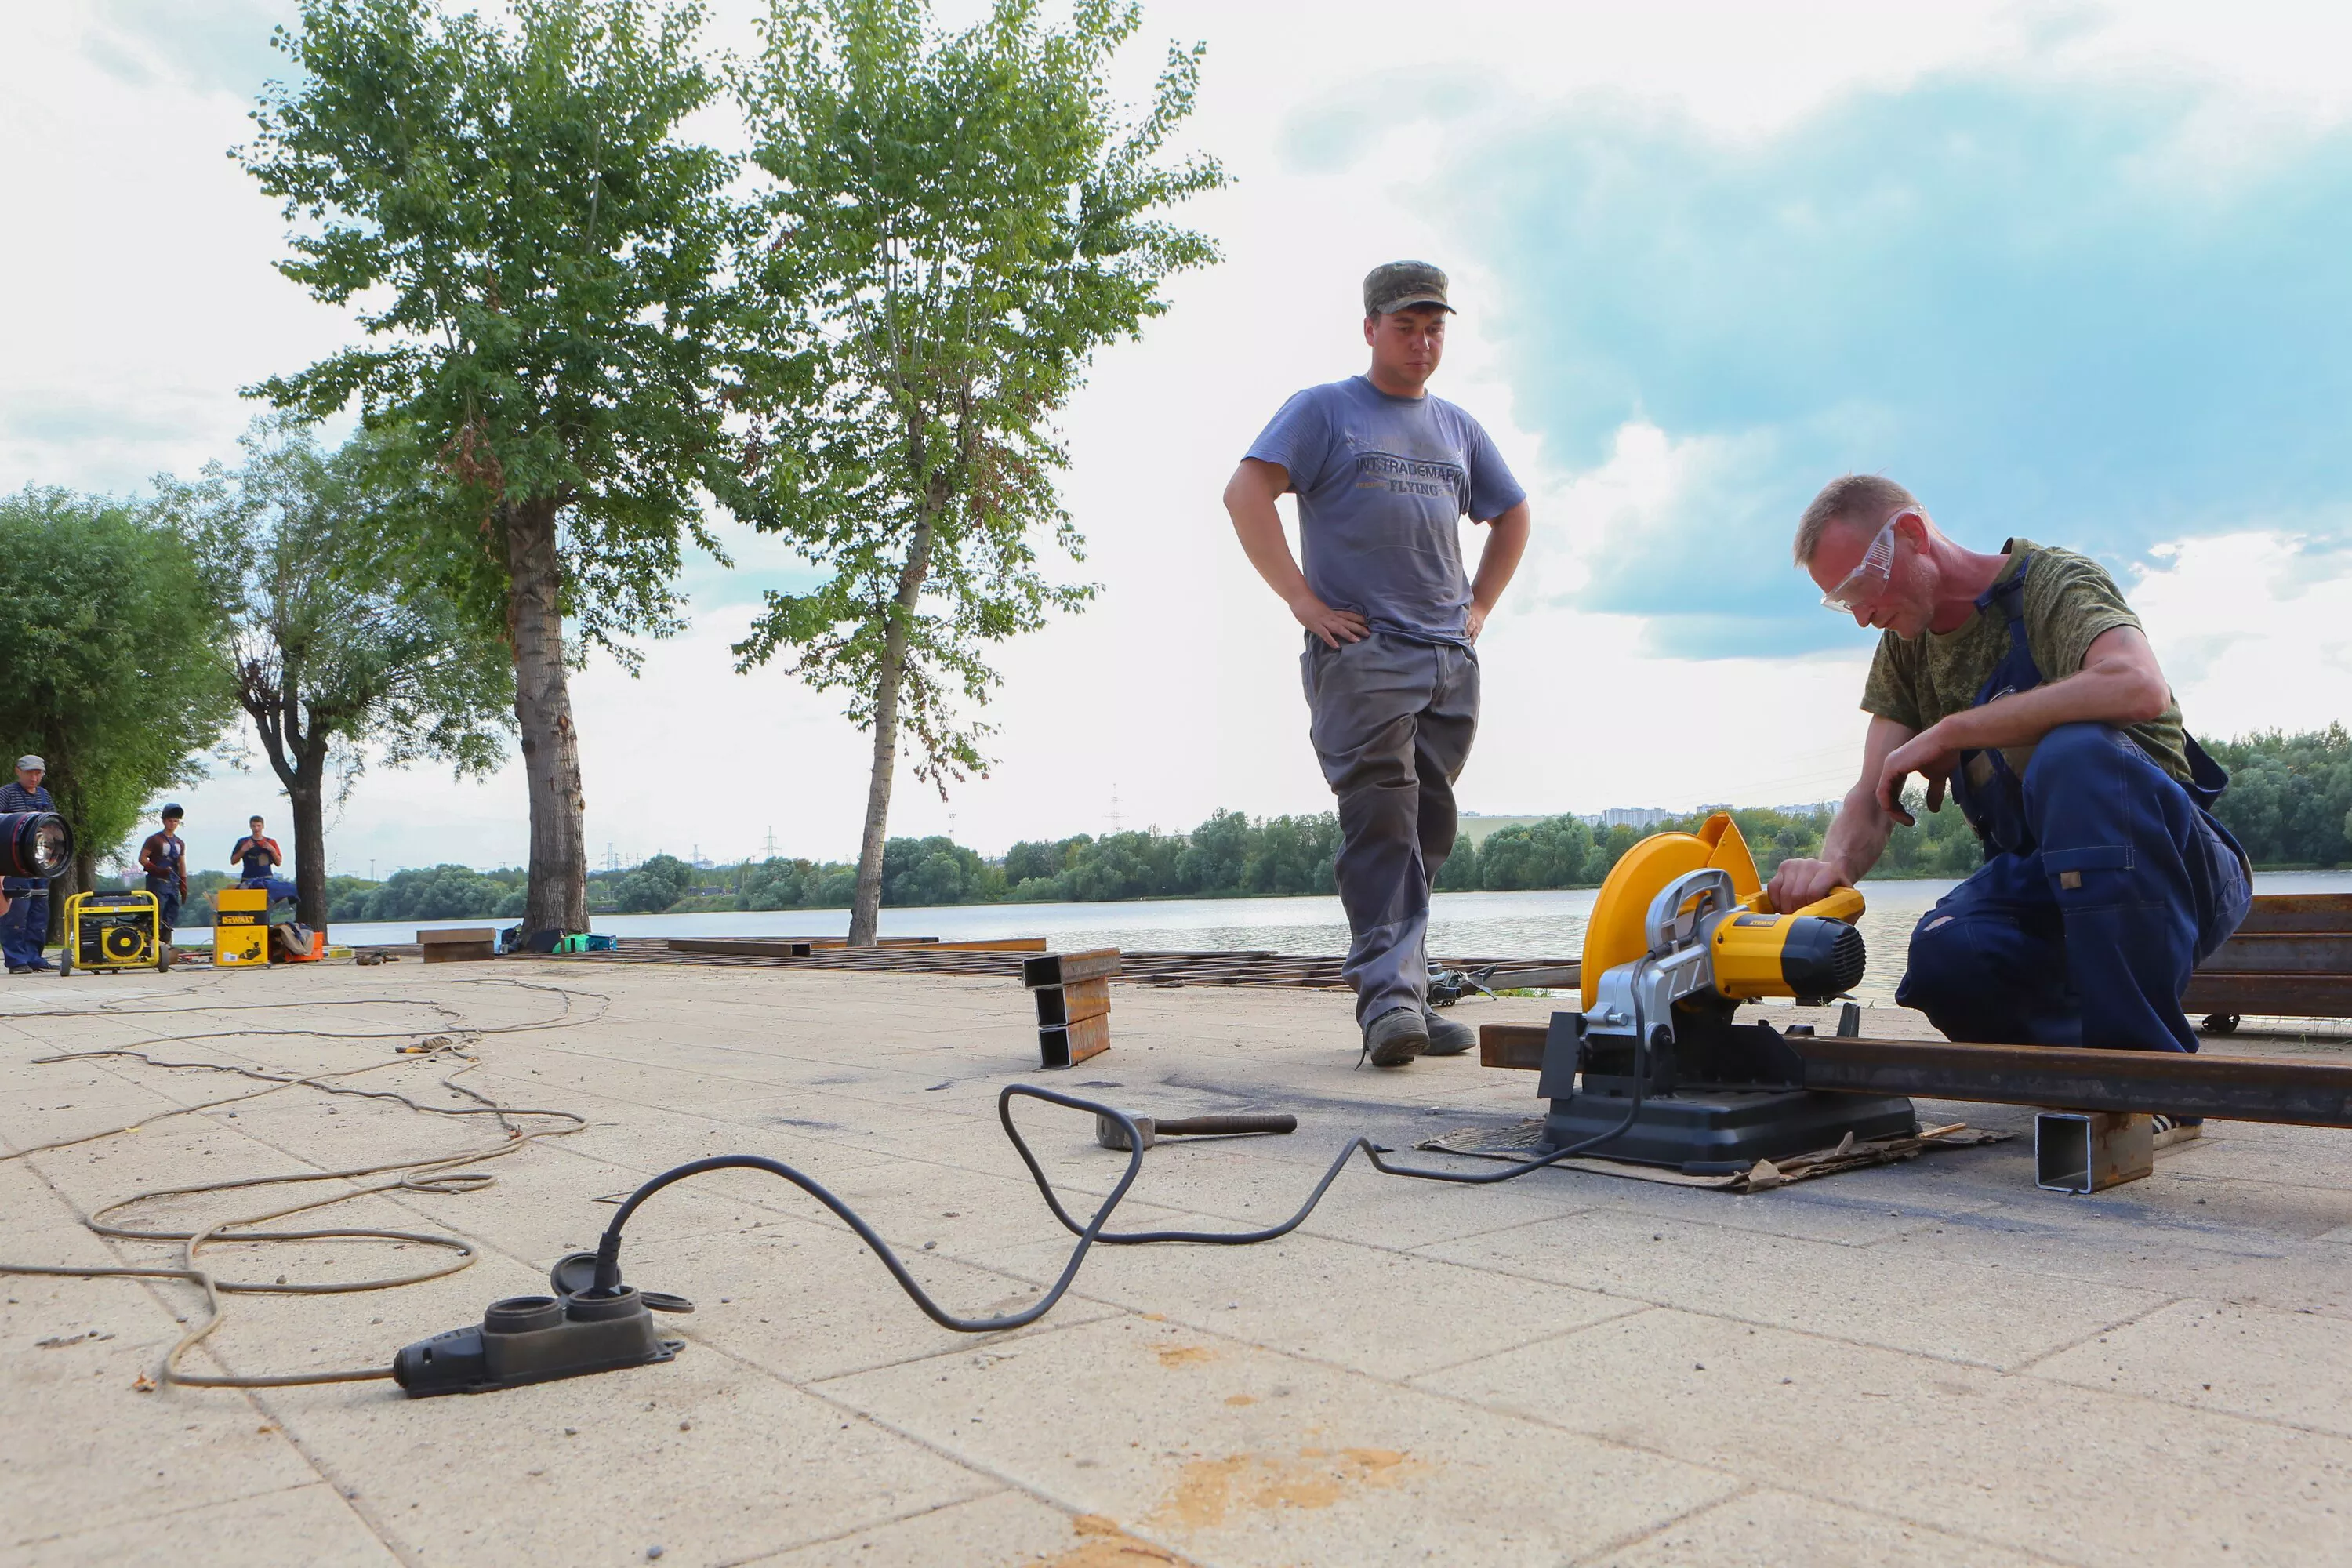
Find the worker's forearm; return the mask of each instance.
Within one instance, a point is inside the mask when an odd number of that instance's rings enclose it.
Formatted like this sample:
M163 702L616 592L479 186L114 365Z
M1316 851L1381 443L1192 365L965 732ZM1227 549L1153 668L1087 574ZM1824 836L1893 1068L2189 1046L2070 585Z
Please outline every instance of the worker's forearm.
M1514 576L1531 534L1531 515L1528 502L1523 500L1491 521L1472 587L1472 600L1483 611L1491 612Z
M1952 751L2034 743L2058 726L2072 722L2091 721L2126 726L2154 718L2168 702L2168 693L2154 689L2142 671L2126 664L2113 668L2087 667L2074 675L1952 714L1936 726L1937 736Z
M1874 784L1858 784L1845 799L1824 837L1821 858L1836 865L1849 885L1865 876L1883 855L1895 824L1878 804Z
M1229 492L1225 502L1238 538L1254 568L1286 604L1295 603L1308 589L1305 577L1290 550L1278 512L1272 500L1261 494L1234 495Z

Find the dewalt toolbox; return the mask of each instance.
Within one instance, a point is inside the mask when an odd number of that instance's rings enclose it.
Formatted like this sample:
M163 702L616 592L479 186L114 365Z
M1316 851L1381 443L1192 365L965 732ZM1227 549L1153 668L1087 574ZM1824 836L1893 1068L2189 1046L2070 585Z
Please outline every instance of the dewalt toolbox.
M245 889L224 888L215 894L214 963L219 967L266 966L269 960L269 930L267 922L269 893L265 888Z

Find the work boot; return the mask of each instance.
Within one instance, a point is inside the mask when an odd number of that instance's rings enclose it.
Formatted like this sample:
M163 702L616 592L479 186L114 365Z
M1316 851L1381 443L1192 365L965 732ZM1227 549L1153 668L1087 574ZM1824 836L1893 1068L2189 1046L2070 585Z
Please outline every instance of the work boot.
M1381 1014L1364 1028L1364 1053L1375 1067L1386 1068L1402 1066L1429 1048L1430 1037L1419 1009L1400 1006Z
M1470 1026L1447 1018L1442 1018L1433 1012L1424 1010L1422 1016L1428 1042L1423 1054L1433 1057L1450 1057L1463 1054L1475 1047L1477 1041L1476 1031Z

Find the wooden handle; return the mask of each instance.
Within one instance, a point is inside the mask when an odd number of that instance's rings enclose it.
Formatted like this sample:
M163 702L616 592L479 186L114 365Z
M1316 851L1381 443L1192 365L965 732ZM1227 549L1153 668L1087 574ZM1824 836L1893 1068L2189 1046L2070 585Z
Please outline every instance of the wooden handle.
M1160 1135L1213 1135L1263 1133L1289 1133L1296 1130L1297 1123L1295 1114L1223 1114L1154 1121L1154 1131Z

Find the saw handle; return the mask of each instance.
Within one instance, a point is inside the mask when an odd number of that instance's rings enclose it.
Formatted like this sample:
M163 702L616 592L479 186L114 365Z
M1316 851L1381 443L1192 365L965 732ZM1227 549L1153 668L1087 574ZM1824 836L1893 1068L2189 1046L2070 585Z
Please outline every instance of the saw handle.
M1858 889L1850 886L1834 889L1827 896L1791 913L1797 916L1826 918L1851 923L1865 911L1865 903ZM1745 907L1755 912L1774 913L1768 889L1760 889L1745 901Z

